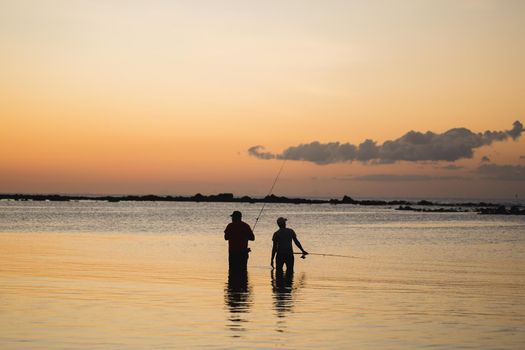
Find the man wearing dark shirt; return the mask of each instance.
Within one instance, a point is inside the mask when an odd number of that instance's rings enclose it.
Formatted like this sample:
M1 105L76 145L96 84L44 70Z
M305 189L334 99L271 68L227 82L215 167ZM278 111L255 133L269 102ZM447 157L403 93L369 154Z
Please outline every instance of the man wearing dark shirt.
M274 267L274 259L276 256L276 265L277 271L282 271L285 263L288 272L292 272L294 265L294 257L293 253L292 240L301 251L303 256L309 254L302 248L301 244L297 238L296 233L292 229L286 228L286 224L287 218L280 217L276 220L280 230L275 232L272 239L273 243L271 262L271 266Z
M248 241L254 241L255 237L253 232L248 224L242 221L242 213L239 211L235 211L231 214L232 222L228 224L224 232L224 239L228 241L229 245L229 268L236 270L246 270L248 258L248 254L250 250L248 247Z

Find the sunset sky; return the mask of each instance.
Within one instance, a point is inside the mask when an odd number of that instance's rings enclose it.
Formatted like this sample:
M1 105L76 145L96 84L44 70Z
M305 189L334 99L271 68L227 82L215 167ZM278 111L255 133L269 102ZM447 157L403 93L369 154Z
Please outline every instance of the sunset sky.
M274 193L308 197L386 197L525 198L525 140L520 122L525 124L525 2L493 0L387 1L17 1L0 0L0 193L183 194L230 192L258 196L266 195L283 160L288 158ZM373 150L358 146L368 139Z

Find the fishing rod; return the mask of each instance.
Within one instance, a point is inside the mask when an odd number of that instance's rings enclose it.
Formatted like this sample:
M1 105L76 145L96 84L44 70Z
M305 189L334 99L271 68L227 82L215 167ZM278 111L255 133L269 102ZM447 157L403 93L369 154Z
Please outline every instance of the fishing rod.
M284 159L283 163L282 163L280 168L268 193L267 197L271 195L279 177L283 169L286 162L286 159ZM260 218L267 203L265 200L263 203L263 205L256 219L253 227L252 232L255 232L255 228Z
M360 257L345 255L332 254L316 253L309 253L305 254L301 252L294 252L293 254L299 255L303 255L300 257L303 259L305 259L306 255L310 255L325 256L334 257L351 258L358 258Z

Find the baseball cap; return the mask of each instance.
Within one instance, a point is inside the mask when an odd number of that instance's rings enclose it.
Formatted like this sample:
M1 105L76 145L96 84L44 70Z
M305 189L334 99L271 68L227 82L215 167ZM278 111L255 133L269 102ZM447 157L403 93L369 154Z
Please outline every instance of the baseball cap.
M283 217L279 217L277 220L277 224L284 223L288 220L287 219Z

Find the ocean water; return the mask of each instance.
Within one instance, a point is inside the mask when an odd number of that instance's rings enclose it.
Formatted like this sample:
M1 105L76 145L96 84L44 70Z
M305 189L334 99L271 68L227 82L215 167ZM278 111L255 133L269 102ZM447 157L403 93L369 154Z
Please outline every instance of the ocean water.
M190 348L223 349L237 348L322 349L525 349L525 217L483 216L472 213L427 213L401 212L388 207L268 204L257 226L247 276L228 276L227 245L222 236L232 210L242 210L245 221L252 225L261 207L257 204L212 203L100 202L4 202L0 203L0 349L167 349ZM344 255L349 257L311 255L302 260L297 255L295 273L282 276L270 269L271 236L276 229L275 218L285 216L308 252Z

